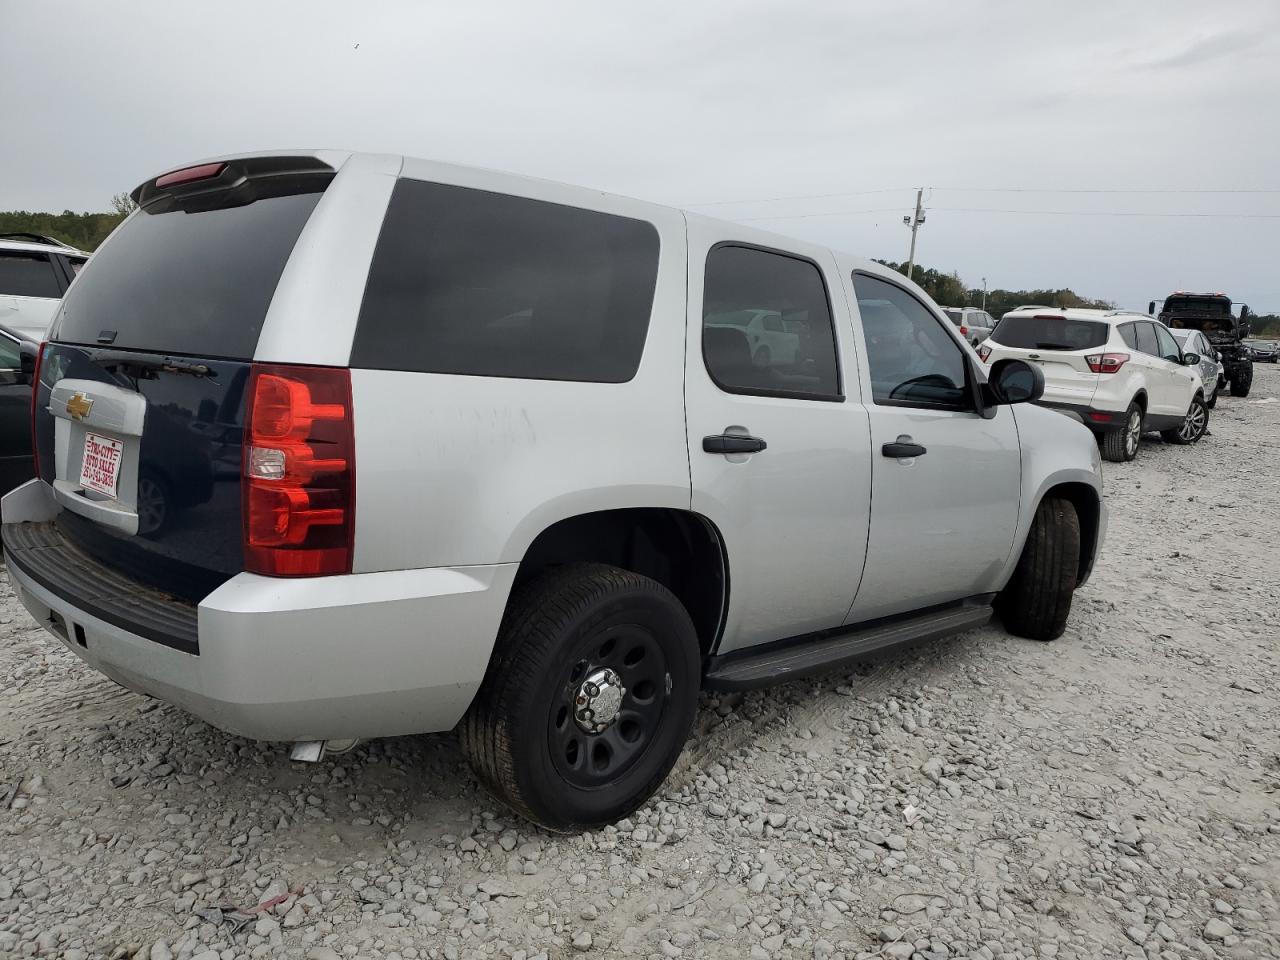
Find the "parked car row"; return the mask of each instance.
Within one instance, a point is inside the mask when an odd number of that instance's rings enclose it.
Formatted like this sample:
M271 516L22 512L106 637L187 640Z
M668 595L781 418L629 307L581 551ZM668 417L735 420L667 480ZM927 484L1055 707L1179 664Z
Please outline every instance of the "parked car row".
M1250 351L1252 360L1258 362L1277 363L1280 358L1280 342L1276 341L1251 340L1244 343Z
M1064 633L1074 590L1088 578L1106 531L1099 449L1085 428L1037 405L1052 370L1047 346L979 363L961 330L912 282L882 265L818 245L586 189L407 158L323 152L224 157L148 179L132 195L139 205L73 283L35 364L35 478L0 500L10 580L27 610L75 655L124 686L172 702L234 734L294 743L295 757L314 759L357 738L457 729L478 776L513 809L552 829L574 830L623 818L659 788L687 740L701 688L740 690L841 667L891 647L950 635L999 616L1013 634L1049 641ZM1137 362L1159 425L1178 428L1176 389ZM147 519L147 477L193 493L158 526ZM1124 340L1102 319L1088 335L1118 353Z

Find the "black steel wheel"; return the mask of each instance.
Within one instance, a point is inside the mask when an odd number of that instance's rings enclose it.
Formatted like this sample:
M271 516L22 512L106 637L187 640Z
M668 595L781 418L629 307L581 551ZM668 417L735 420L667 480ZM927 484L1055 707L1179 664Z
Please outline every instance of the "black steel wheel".
M521 587L510 601L485 679L461 727L461 743L480 779L503 801L532 821L553 830L570 831L613 823L641 806L663 782L681 752L695 715L700 682L700 652L692 622L678 599L656 580L603 564L571 564L551 570Z

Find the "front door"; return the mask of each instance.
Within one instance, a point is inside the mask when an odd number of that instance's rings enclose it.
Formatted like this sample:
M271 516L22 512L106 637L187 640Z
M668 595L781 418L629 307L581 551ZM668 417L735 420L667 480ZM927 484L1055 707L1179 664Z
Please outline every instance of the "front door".
M867 417L859 399L852 358L846 301L829 252L797 243L784 252L752 243L753 230L694 221L689 224L688 325L686 369L687 428L692 484L692 509L715 524L725 544L729 567L729 602L719 653L841 625L857 588L865 554L871 477ZM793 338L785 350L753 351L749 327L762 318L777 318Z
M872 507L866 569L848 622L856 623L995 591L1008 561L1018 516L1020 491L1020 452L1013 410L1002 405L991 420L977 413L969 384L974 372L964 349L942 319L904 286L870 274L854 273L851 278L860 316L861 350L872 389L865 406L869 412L872 454Z

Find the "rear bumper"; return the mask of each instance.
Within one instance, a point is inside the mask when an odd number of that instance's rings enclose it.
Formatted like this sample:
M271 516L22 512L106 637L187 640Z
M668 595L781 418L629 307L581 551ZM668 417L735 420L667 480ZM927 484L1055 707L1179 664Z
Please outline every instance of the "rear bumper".
M1091 404L1083 404L1046 400L1041 400L1040 405L1068 415L1082 423L1094 432L1105 433L1122 429L1125 424L1126 409L1117 411L1102 409Z
M5 537L18 548L9 558L11 584L33 617L82 660L125 687L170 702L230 733L261 740L297 741L399 735L451 729L463 715L484 676L517 564L398 571L315 578L279 579L240 573L209 595L195 608L198 652L187 652L146 637L147 623L130 624L113 608L105 610L34 574L39 569L23 553L11 524L48 520L36 510L27 522L19 508L38 500L27 484L4 500Z

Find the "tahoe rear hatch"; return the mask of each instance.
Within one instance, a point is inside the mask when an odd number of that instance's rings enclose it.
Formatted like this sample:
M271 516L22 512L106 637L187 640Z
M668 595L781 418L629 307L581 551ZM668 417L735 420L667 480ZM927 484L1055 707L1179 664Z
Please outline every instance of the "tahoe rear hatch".
M95 255L66 294L40 361L34 406L34 426L39 473L63 509L55 521L59 534L99 561L134 580L194 602L246 567L242 482L247 403L258 373L251 363L277 285L299 237L334 173L331 167L314 157L252 157L194 167L149 181L132 194L140 206Z

